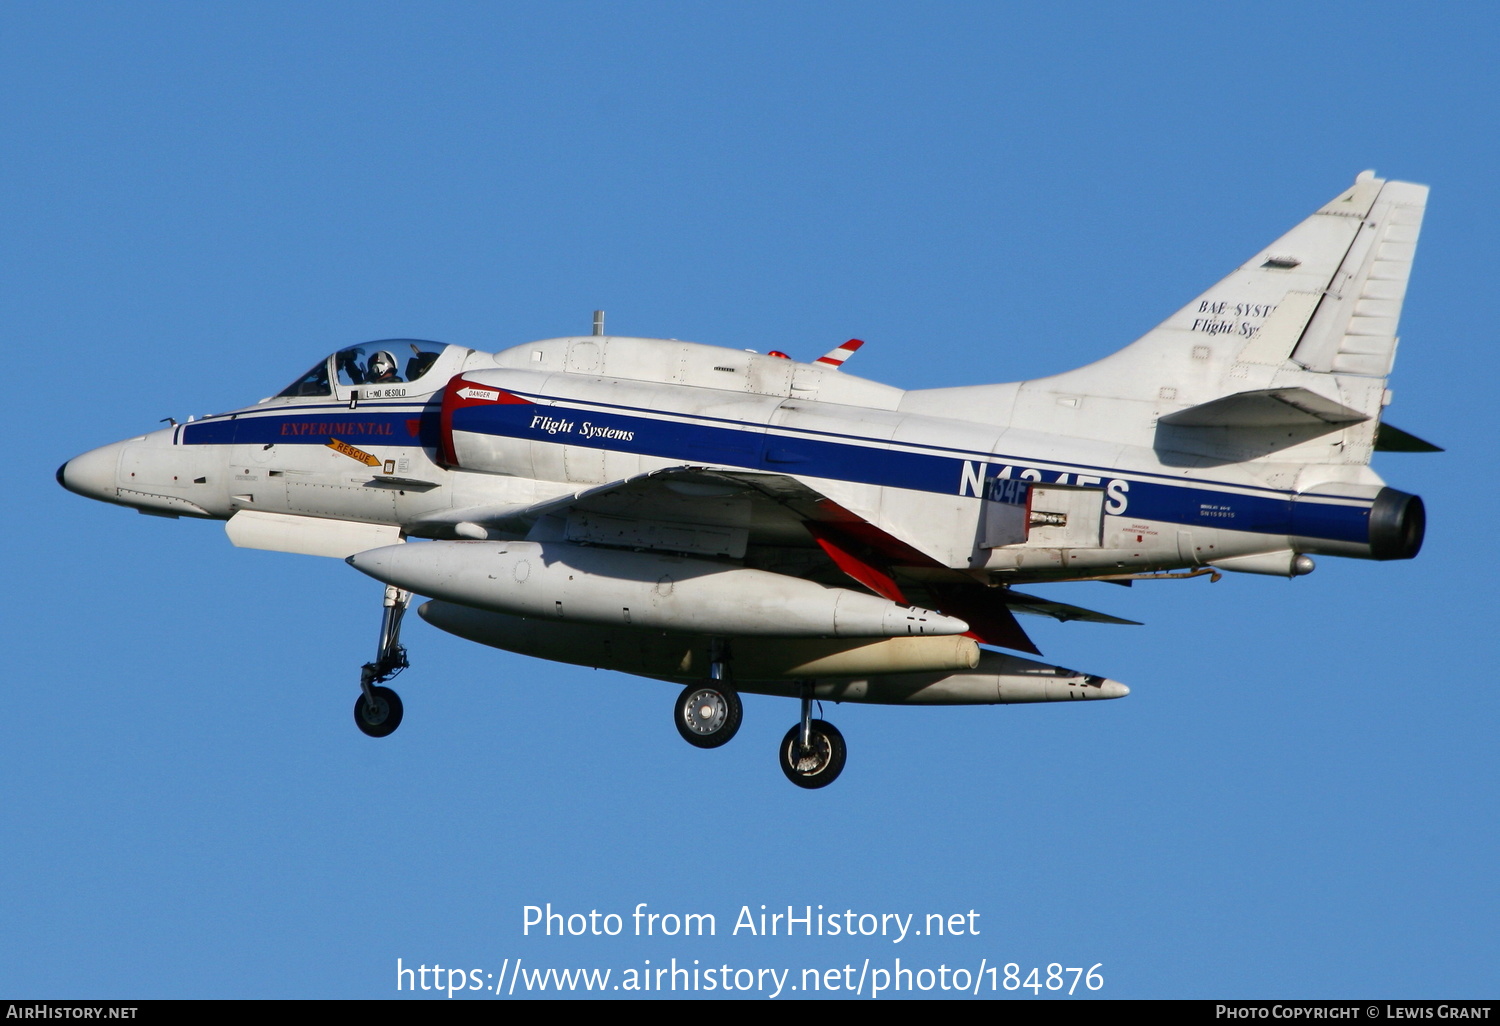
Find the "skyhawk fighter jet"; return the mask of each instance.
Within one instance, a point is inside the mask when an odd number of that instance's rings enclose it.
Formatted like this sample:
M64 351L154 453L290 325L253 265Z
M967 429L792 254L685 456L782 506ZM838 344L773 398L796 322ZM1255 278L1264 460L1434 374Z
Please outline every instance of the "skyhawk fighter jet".
M831 784L846 763L844 737L812 712L814 700L895 704L995 704L1123 698L1125 684L1043 662L1014 614L1114 623L1132 622L1026 593L1037 582L1179 578L1228 572L1300 577L1319 555L1381 560L1414 558L1424 538L1422 499L1387 486L1368 466L1373 451L1436 449L1383 421L1400 314L1428 189L1369 173L1138 341L1080 370L1014 383L905 391L847 373L858 339L812 361L671 340L604 335L600 314L593 335L547 339L494 352L394 338L340 349L260 403L103 446L64 463L56 477L70 491L158 516L222 519L234 545L341 558L386 586L377 657L363 667L354 721L368 736L387 736L402 722L402 702L385 683L408 664L399 629L412 594L429 597L417 612L437 628L495 648L679 683L673 715L680 736L700 749L725 745L741 726L741 691L799 699L801 714L778 748L784 775L806 789Z

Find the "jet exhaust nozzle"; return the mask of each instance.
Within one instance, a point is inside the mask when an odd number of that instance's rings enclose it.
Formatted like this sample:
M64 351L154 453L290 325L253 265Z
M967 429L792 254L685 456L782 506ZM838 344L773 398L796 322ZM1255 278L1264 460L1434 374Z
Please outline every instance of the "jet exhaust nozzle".
M1410 559L1419 553L1425 536L1426 520L1425 505L1419 496L1385 486L1377 495L1369 515L1369 539L1372 559L1381 560Z

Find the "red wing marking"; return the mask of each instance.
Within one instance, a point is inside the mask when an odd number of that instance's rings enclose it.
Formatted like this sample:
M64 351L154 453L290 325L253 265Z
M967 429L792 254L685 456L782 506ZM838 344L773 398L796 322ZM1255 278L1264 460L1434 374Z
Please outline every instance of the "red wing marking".
M804 521L804 526L822 549L844 573L873 592L903 605L910 604L890 571L895 566L941 567L940 563L826 498L818 504L831 518L823 521ZM977 584L929 584L932 606L939 612L963 619L970 624L969 636L982 643L1041 655L1005 603L1006 590Z
M817 504L826 519L816 522L846 538L846 546L857 544L870 550L888 565L908 566L941 567L940 563L926 554L884 531L829 499L823 498Z
M840 530L828 524L806 521L804 525L817 543L843 572L878 595L903 605L910 605L891 575L877 563L856 554L852 549L866 547L849 545L849 540L842 536Z

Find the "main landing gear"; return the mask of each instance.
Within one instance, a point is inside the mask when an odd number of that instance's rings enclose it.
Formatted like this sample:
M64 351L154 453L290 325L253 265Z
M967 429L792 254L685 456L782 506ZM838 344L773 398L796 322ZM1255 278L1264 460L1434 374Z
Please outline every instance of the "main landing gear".
M393 678L408 666L405 649L399 643L401 622L412 596L410 592L387 585L384 597L384 610L376 659L361 668L361 693L354 706L354 719L359 729L370 737L385 737L394 732L401 723L404 708L395 690L380 685Z
M822 788L832 783L841 773L845 764L847 751L843 736L833 725L821 719L811 719L812 686L805 682L801 686L801 720L784 736L779 750L780 764L783 772L792 783L807 789Z
M742 720L742 703L729 677L726 644L716 640L711 647L709 681L688 685L679 696L674 709L674 722L679 733L689 744L705 749L721 747L736 735ZM843 736L831 723L811 717L812 683L804 682L800 684L801 719L782 740L779 751L779 760L783 772L790 781L800 787L814 789L830 785L844 769L847 751Z
M711 643L710 662L710 681L685 687L676 704L674 720L679 733L690 745L706 749L722 746L735 736L742 721L742 703L729 678L725 644L717 639Z

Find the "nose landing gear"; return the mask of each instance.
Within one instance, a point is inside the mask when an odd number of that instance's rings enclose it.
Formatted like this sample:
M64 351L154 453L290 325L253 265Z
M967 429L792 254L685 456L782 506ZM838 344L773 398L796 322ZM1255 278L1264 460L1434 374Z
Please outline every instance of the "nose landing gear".
M371 737L386 737L399 726L403 716L403 708L400 698L394 690L384 687L371 687L368 693L361 693L355 702L354 715L356 724L362 732Z
M355 703L354 716L357 727L369 737L384 737L394 732L403 718L403 704L394 690L379 685L393 678L408 666L406 651L399 643L400 625L412 596L410 592L389 585L385 587L384 610L376 659L361 668L361 694Z

